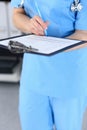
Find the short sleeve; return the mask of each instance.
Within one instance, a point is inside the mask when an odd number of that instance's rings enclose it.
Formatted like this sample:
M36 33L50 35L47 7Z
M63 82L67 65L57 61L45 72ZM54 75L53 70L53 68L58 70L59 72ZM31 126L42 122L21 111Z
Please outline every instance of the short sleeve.
M18 7L23 7L24 3L24 0L11 0L11 6L13 7L20 8Z
M81 9L77 14L75 26L76 31L77 30L87 30L87 0L80 0L80 4L81 2L83 9L82 7L82 11Z

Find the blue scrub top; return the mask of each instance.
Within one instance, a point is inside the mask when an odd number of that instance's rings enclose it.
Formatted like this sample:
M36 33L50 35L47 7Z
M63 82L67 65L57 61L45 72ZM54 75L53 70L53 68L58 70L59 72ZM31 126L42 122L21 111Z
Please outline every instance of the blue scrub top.
M21 80L21 90L25 90L29 91L30 89L45 95L50 96L61 98L67 98L83 96L87 96L87 46L86 48L82 48L77 50L66 52L59 53L51 56L45 56L33 54L24 54L22 71ZM23 0L25 1L17 0L12 0L11 3L12 6L17 8L20 7L21 3L23 3L22 6L25 10L26 14L30 17L32 17L36 15L39 15L38 10L39 9L40 12L43 20L45 21L49 21L50 22L49 26L47 30L47 35L49 36L60 37L64 37L69 35L73 33L75 29L82 30L87 30L87 5L85 0L80 0L81 4L82 4L83 8L80 12L72 12L70 8L72 3L73 3L73 0L45 0ZM37 10L37 6L38 4L38 9Z

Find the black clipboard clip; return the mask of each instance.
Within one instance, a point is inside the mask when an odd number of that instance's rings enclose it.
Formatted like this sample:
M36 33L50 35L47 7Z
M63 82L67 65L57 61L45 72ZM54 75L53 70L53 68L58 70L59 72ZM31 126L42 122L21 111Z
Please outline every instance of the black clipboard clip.
M17 41L10 40L8 44L8 49L13 53L23 53L36 52L39 50L35 48L31 48L33 47L31 46L28 47Z

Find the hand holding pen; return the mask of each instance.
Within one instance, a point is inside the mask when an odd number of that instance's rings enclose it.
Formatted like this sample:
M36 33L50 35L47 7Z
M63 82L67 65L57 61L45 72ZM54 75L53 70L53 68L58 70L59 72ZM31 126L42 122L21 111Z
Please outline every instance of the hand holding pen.
M29 24L30 22L30 26L29 27L31 31L31 33L38 35L46 35L47 37L47 30L49 23L48 21L44 21L40 10L38 5L36 1L34 0L33 1L34 6L35 4L35 11L37 12L35 16L35 12L31 11L34 17L30 19Z
M27 16L23 8L18 8L14 9L17 11L13 12L17 15L15 15L16 17L14 17L14 22L17 17L17 21L15 24L17 27L17 28L21 30L21 32L26 33L24 34L28 34L43 35L41 36L46 35L47 35L47 30L49 23L47 20L44 20L41 10L39 10L39 8L36 2L33 1L34 3L33 2L34 6L34 9L29 8L31 9L29 9L30 16L33 16L31 17ZM32 2L32 0L30 1Z
M47 27L48 29L49 22L46 21L45 23L40 16L33 16L35 17L31 18L29 22L31 26L30 27L31 33L38 35L47 35L46 32Z
M39 9L39 7L36 0L34 0L35 5L36 9L37 12L41 19L43 19L42 15ZM47 27L44 29L44 33L47 37ZM49 22L47 22L47 26L48 26Z

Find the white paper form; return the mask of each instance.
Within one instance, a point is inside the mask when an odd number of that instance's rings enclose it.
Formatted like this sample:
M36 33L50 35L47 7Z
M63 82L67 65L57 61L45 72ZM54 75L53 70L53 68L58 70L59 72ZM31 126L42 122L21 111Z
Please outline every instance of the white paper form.
M59 38L46 36L41 36L31 35L27 35L25 36L19 37L11 39L0 41L0 45L8 46L8 42L11 40L19 42L27 46L27 47L32 46L30 47L38 49L38 52L36 53L46 54L50 54L65 48L68 47L78 44L77 45L80 43L82 44L82 41L76 40L72 40L63 38Z

